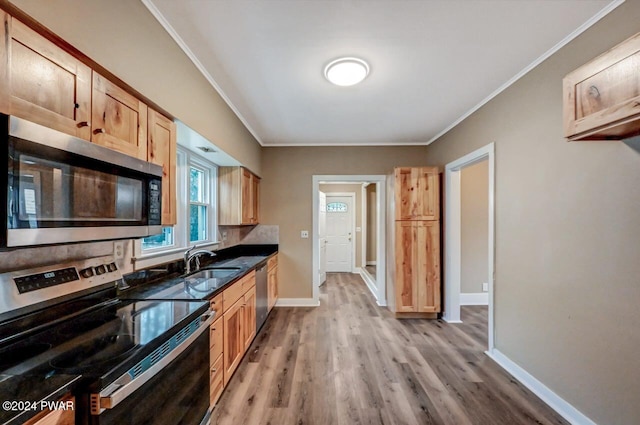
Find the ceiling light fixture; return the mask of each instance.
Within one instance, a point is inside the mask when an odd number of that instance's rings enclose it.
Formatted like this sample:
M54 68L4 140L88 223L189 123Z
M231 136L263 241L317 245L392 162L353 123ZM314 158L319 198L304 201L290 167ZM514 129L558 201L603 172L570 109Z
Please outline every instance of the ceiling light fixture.
M351 57L347 57L334 60L327 65L324 70L324 74L328 81L339 86L351 86L359 83L366 78L369 72L369 65L364 61L360 59Z

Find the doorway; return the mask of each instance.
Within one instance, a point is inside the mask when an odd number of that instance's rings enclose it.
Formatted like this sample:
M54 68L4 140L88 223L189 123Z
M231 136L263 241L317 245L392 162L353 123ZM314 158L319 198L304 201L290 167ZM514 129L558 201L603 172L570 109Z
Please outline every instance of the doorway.
M326 251L325 255L326 261L326 272L355 272L356 263L355 254L355 232L356 228L355 223L355 206L356 200L355 193L331 193L323 192L326 197L325 214L326 226L325 241Z
M487 247L488 331L488 353L492 353L494 346L494 217L494 191L495 173L494 144L491 143L450 163L445 166L445 238L444 311L443 319L450 323L460 323L462 252L462 223L461 182L462 170L486 160L488 167L488 200L487 204L488 222Z
M377 305L386 306L386 282L385 259L386 179L386 175L314 175L312 178L313 220L312 224L313 230L312 252L313 304L319 303L319 286L323 283L322 262L322 257L323 248L321 244L321 216L325 215L327 221L330 212L323 213L320 208L322 193L326 196L326 206L330 203L329 196L342 194L338 193L329 193L326 185L333 186L342 185L343 189L351 185L357 185L358 190L354 194L360 194L363 184L376 185L375 196L375 208L378 213L375 218L376 240L376 280L366 279L367 274L363 272L366 262L365 256L356 252L363 246L362 237L365 230L363 224L354 225L352 235L353 248L351 252L352 263L350 272L360 273L369 289L377 300ZM361 217L360 208L353 208L357 218ZM326 258L331 254L326 250Z

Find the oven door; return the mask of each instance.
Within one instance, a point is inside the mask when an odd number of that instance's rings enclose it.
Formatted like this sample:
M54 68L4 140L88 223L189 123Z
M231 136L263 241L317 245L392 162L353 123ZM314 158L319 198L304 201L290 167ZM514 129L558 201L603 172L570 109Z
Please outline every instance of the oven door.
M161 168L157 166L15 117L3 117L10 120L10 130L7 139L7 180L6 184L7 230L6 246L11 247L71 242L149 236L151 225L160 229L161 181Z
M198 425L205 423L208 419L209 397L209 327L213 319L212 315L188 338L152 367L131 381L125 376L126 384L116 382L98 394L91 395L90 400L91 415L90 423L94 425L165 425L169 424Z

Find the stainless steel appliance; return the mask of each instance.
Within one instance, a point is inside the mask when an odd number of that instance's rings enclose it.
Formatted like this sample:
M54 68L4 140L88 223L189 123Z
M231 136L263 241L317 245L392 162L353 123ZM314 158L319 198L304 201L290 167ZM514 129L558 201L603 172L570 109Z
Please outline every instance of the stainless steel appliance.
M2 221L0 235L0 248L84 241L139 237L144 237L161 232L161 190L162 168L158 166L16 117L0 114L0 135L3 151L0 176L0 198L6 207L6 219Z
M256 268L256 330L260 330L267 318L268 314L268 283L267 264L266 262Z
M76 398L76 424L203 424L208 420L209 394L209 327L214 318L207 302L176 300L123 300L116 298L116 286L122 277L111 256L107 256L46 267L0 274L0 398L7 400L21 400L40 407L41 400L53 401L70 391ZM0 410L0 423L19 424L38 411L25 409L21 411Z

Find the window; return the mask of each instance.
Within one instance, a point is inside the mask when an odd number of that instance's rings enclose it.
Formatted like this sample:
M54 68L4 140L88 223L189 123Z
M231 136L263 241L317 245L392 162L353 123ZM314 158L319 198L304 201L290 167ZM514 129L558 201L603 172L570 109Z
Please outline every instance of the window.
M183 250L196 243L200 245L214 243L216 234L216 195L215 190L217 186L217 166L210 162L179 146L178 151L177 181L178 185L177 202L177 225L164 227L161 234L145 238L141 241L141 250L143 255L160 254Z
M340 202L331 202L326 205L326 211L329 212L347 212L348 207L346 203Z
M191 243L207 240L207 233L208 199L207 193L208 171L192 165L189 169L189 240Z

